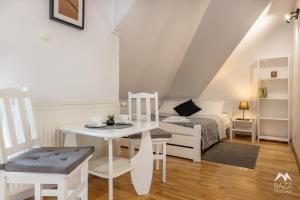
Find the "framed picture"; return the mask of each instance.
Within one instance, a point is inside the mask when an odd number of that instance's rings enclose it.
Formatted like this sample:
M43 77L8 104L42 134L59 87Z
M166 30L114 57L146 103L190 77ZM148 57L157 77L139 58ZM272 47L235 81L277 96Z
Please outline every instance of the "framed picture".
M84 29L84 14L85 0L50 0L50 19L82 30Z

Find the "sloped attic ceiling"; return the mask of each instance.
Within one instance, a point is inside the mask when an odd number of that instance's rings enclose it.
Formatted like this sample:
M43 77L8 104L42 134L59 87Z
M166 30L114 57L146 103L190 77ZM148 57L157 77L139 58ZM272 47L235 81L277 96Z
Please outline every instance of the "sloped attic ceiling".
M136 0L120 23L117 29L120 34L120 99L126 99L128 91L138 92L143 91L151 92L158 91L161 98L167 96L172 98L185 97L198 97L244 36L267 5L269 0L184 0Z
M120 34L120 99L127 99L127 92L131 91L135 92L144 91L150 92L155 91L159 92L160 97L164 96L168 90L169 86L176 74L177 70L181 63L187 49L197 29L210 0L136 0L131 7L126 15L122 20L117 29Z
M222 66L233 51L240 42L270 1L268 0L225 0L212 0L205 14L190 46L172 84L168 94L168 98L188 97L192 98L200 96L203 91Z
M130 8L133 4L135 0L114 0L114 28L121 22L123 18L126 14Z
M272 0L272 1L259 18L247 33L246 35L232 53L199 97L204 100L215 100L238 101L241 99L256 99L256 92L254 92L251 78L255 78L250 73L250 66L255 66L255 60L260 57L270 57L286 55L293 51L289 49L289 43L291 47L293 42L293 37L288 37L288 35L292 36L293 27L285 23L283 16L293 10L294 0Z

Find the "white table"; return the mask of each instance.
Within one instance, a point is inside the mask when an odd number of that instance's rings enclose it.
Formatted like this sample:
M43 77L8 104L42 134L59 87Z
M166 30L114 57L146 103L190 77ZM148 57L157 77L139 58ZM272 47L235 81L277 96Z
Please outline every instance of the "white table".
M133 127L121 129L100 130L94 129L85 128L83 124L68 125L60 128L61 131L66 134L65 141L65 146L77 146L76 135L81 135L97 137L104 138L104 140L108 141L108 157L90 161L89 166L89 173L103 178L108 178L109 182L109 200L113 200L113 178L117 177L127 172L131 171L131 177L133 185L138 195L145 195L149 193L151 185L152 180L153 166L153 154L152 143L151 139L150 130L158 128L158 124L155 122L142 122L140 123L133 123ZM138 153L134 157L129 160L124 158L113 157L113 139L119 138L135 134L137 133L142 133L141 145Z

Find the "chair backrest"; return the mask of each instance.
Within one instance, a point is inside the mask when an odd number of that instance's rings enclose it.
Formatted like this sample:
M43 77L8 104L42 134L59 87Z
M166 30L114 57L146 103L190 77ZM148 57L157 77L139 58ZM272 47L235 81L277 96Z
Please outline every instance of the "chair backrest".
M31 102L29 92L15 89L1 89L0 92L0 147L3 161L5 162L11 157L18 154L23 152L33 147L38 145L38 136Z
M130 92L128 94L128 114L131 121L132 119L133 114L132 111L132 104L134 100L136 103L136 120L137 122L141 122L142 120L142 101L146 100L145 101L146 111L146 122L151 122L151 100L154 100L154 111L155 117L154 121L158 123L159 123L158 101L158 94L157 92L153 93L138 93L134 94Z

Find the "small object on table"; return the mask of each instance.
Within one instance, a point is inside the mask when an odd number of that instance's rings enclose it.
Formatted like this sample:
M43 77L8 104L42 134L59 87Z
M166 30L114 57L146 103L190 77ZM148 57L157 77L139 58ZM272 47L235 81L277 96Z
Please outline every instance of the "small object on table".
M244 113L245 110L249 110L249 105L247 101L241 101L239 105L239 109L242 110L243 110L243 116L242 120L245 120Z
M108 115L107 118L106 124L109 126L113 126L115 123L114 117L115 119L114 115Z
M120 115L120 119L118 123L120 123L129 124L130 122L130 120L129 115L127 115L123 114L125 115Z
M86 123L85 127L90 128L98 128L106 126L106 124L102 123L96 123L92 122L87 124Z
M103 124L102 121L103 121L101 116L93 116L91 119L91 123L98 124Z

